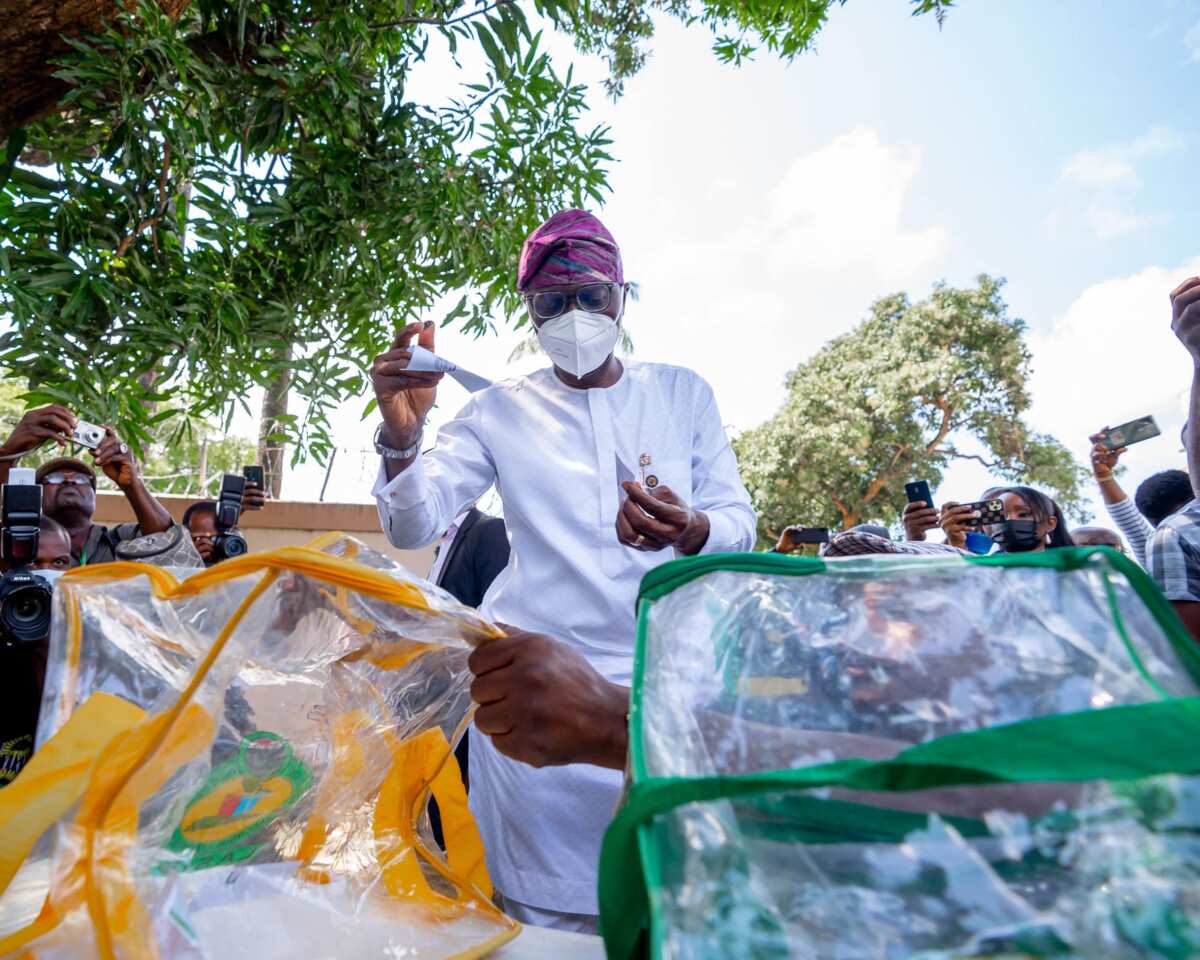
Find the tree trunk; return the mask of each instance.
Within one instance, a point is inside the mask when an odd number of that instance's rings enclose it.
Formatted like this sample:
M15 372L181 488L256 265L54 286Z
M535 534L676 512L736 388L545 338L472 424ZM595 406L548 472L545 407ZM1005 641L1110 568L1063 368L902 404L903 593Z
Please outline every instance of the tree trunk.
M12 130L54 110L69 88L67 83L52 76L57 67L55 62L70 49L63 36L78 38L98 31L105 20L113 17L118 11L117 0L3 0L0 21L0 126L0 141L5 141ZM187 6L190 0L159 0L160 7L171 17L177 17Z
M290 367L283 366L273 381L267 387L261 410L259 446L259 459L264 469L264 478L268 494L277 500L281 494L286 443L270 439L273 434L283 433L285 425L280 418L286 414L290 387ZM286 342L277 349L276 359L286 362L292 358L292 343Z
M206 492L208 471L207 466L209 440L206 438L202 440L199 452L198 477L198 493L200 497L206 496Z

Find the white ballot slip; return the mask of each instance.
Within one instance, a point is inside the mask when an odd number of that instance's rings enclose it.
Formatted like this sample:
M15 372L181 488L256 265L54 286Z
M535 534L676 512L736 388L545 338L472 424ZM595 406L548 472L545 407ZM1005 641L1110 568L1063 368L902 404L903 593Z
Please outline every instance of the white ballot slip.
M441 372L447 374L472 393L480 391L491 385L491 381L459 367L443 357L413 343L408 349L412 352L408 366L409 370L421 372Z

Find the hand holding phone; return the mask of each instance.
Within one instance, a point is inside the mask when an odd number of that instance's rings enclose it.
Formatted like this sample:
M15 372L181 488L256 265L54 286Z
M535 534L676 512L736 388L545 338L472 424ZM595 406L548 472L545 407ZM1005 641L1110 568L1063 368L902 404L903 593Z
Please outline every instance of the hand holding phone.
M940 524L946 535L947 543L960 548L965 548L967 532L978 529L986 524L1003 522L1005 518L1004 503L1000 498L966 504L948 502L943 506L940 516Z
M824 544L830 542L829 528L790 527L792 545L815 544Z
M243 477L245 481L245 488L242 506L243 510L262 510L265 504L265 485L264 468L260 465L248 465L243 467Z
M1134 444L1159 436L1161 432L1153 416L1145 416L1106 430L1097 435L1098 442L1110 450L1122 449Z
M940 518L939 511L935 508L928 481L916 481L905 484L906 497L908 501L902 513L902 520L907 541L922 541L926 539L926 532L938 526Z

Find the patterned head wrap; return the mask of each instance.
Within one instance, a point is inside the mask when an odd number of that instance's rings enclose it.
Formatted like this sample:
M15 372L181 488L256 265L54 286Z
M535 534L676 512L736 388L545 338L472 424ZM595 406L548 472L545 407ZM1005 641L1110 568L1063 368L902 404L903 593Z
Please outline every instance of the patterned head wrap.
M595 282L624 283L622 263L618 246L610 233L595 216L583 210L573 209L558 212L530 234L523 246L519 263L517 287L519 291L526 291L536 280L538 286Z

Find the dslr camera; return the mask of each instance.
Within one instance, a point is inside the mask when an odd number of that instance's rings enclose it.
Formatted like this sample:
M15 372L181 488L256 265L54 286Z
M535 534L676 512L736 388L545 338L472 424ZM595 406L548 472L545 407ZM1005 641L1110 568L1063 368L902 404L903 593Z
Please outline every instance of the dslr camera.
M0 487L0 546L5 570L0 579L0 647L12 647L41 640L49 635L52 605L52 587L47 579L28 569L37 559L42 498L42 487L35 482L33 469L16 468L11 471L10 482Z
M247 542L237 529L242 507L242 503L246 482L245 477L225 473L217 500L215 521L218 533L213 540L213 563L242 556L248 552Z

